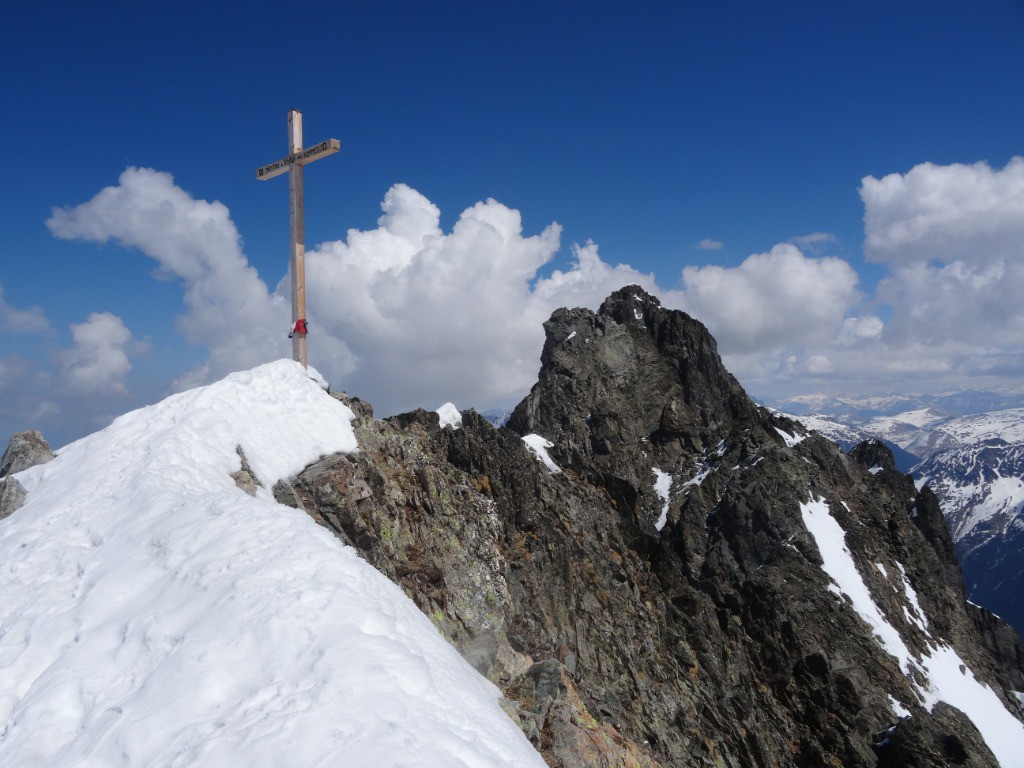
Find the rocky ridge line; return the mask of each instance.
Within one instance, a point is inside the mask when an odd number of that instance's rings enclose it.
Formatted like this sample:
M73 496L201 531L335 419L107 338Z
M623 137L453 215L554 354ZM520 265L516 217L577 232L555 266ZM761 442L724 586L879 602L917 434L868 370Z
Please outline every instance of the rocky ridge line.
M339 394L357 415L358 453L325 457L272 490L279 502L302 508L399 585L475 667L503 689L512 715L551 766L803 766L998 765L973 721L951 705L922 706L922 671L902 668L822 569L824 555L801 514L807 503L825 503L844 533L845 546L879 613L918 661L946 646L1020 719L1022 708L1011 692L1024 690L1024 652L1015 633L991 613L967 604L954 548L934 495L899 472L886 446L868 442L845 455L835 444L753 404L719 360L714 341L700 323L631 285L610 296L598 310L560 310L548 321L539 382L512 414L508 428L497 428L473 411L463 411L461 428L442 427L436 413L418 411L379 421L365 402ZM544 466L522 438L541 435L558 472ZM252 492L244 462L234 481Z
M303 507L399 584L474 665L504 689L522 726L552 766L615 765L903 765L911 758L931 764L996 764L971 720L952 707L923 708L910 678L848 603L832 594L816 543L801 518L801 504L826 499L874 602L913 654L926 654L937 642L948 643L1010 711L1020 712L1011 691L1023 681L1018 641L991 614L969 614L954 550L934 495L897 471L884 446L865 445L848 456L832 443L754 405L722 364L704 326L633 286L614 293L598 310L558 310L545 325L546 339L538 383L501 429L468 410L459 429L441 427L436 414L420 411L380 421L360 402L359 454L326 458L275 490L279 499ZM548 452L561 471L552 473L529 451L521 437L536 433L554 444ZM910 611L909 585L927 620Z

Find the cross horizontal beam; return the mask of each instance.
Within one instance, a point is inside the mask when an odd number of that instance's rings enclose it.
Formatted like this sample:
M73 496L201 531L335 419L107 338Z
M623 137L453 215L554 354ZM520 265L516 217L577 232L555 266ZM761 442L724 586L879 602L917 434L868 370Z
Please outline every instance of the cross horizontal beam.
M259 180L271 179L288 171L294 165L304 165L337 152L340 150L340 142L336 139L329 139L312 147L290 154L284 158L257 169L255 174Z

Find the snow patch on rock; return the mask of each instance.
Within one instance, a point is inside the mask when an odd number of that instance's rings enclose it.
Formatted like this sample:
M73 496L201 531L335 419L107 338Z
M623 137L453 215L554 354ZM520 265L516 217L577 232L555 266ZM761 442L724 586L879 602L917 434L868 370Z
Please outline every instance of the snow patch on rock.
M441 427L450 427L454 429L458 429L462 427L462 415L458 408L451 402L447 402L436 410L439 417Z
M548 449L554 447L554 443L538 434L529 434L521 438L531 452L545 465L552 474L556 474L561 472L560 468L551 458Z
M656 493L662 501L662 507L660 515L655 525L656 530L661 531L667 522L667 516L669 507L670 499L669 495L672 481L671 475L658 468L651 468L655 478L654 489Z

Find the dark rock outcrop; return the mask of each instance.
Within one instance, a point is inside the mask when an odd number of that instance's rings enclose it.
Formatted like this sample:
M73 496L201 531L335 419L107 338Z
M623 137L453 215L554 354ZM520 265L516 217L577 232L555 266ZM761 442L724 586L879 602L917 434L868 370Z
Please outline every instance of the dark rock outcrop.
M263 486L254 473L240 444L236 448L236 452L239 457L241 465L240 469L233 472L230 475L238 488L251 496L255 496L259 487Z
M1005 689L1024 693L1024 646L1017 631L1001 618L982 607L969 602L966 607L968 614L979 633L983 644L997 661L997 671L1000 682Z
M882 441L877 439L871 439L860 442L850 450L849 456L871 471L897 471L896 460L892 449Z
M24 488L21 485L13 476L5 476L0 481L0 520L7 517L23 505L26 496Z
M943 703L938 703L929 718L905 718L884 734L876 748L879 759L878 768L982 768L995 764L995 759L977 729L969 719L956 709Z
M56 457L41 434L36 429L13 434L8 446L0 460L0 520L10 515L25 502L25 490L13 475L24 470L49 461Z
M943 704L927 711L918 695L920 678L900 666L822 568L823 554L804 520L808 505L821 502L842 529L850 556L879 613L917 659L941 643L953 648L971 671L1016 711L1004 688L1018 679L1003 668L1012 649L995 624L984 636L966 609L959 569L933 495L896 470L883 448L867 446L847 456L836 445L754 405L722 365L707 329L681 312L668 311L637 287L613 293L598 311L558 310L548 322L539 381L502 429L466 410L461 428L441 427L436 414L420 411L377 421L362 407L356 428L360 451L324 458L274 489L276 499L304 509L402 587L475 667L504 689L511 711L551 766L995 765L970 720ZM554 444L549 453L562 470L553 474L531 451L521 437L537 433Z

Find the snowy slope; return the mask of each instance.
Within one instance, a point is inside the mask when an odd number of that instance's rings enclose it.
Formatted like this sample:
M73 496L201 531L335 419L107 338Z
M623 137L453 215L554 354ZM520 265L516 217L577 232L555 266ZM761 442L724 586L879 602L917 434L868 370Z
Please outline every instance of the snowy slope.
M815 414L799 415L782 413L781 415L802 423L807 429L817 432L828 439L847 449L872 436L862 430Z
M930 408L923 408L888 416L880 416L873 418L862 425L862 430L888 441L917 456L923 457L948 444L950 439L941 429L941 425L950 418L946 413Z
M304 514L277 504L267 489L325 453L357 450L349 409L323 391L296 363L280 360L123 416L106 429L65 447L54 461L17 475L28 492L26 504L0 525L0 765L19 766L316 766L543 766L540 758L499 706L499 691L470 668L401 591ZM228 474L240 468L239 445L263 486L254 499L237 488Z
M951 646L933 639L915 593L901 564L897 563L900 579L897 585L894 573L891 578L882 565L875 565L904 599L903 609L911 625L925 636L928 650L916 658L899 633L881 611L859 571L846 543L846 533L833 516L825 499L818 498L800 506L803 520L814 539L822 558L822 567L832 581L829 591L847 598L855 611L872 629L876 642L897 660L922 703L930 712L940 700L960 709L974 724L1003 768L1020 765L1024 750L1024 726L1007 709L993 690L978 680Z

